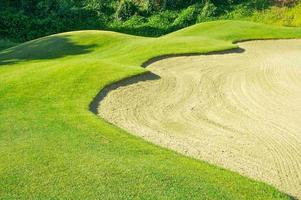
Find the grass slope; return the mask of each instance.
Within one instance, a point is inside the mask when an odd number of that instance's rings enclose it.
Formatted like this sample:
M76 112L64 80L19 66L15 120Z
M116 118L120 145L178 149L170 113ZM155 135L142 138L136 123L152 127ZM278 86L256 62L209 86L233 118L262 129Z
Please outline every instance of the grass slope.
M31 41L0 52L0 195L0 199L48 199L52 198L69 199L216 199L286 199L290 198L268 185L248 179L232 172L212 166L206 163L191 159L148 143L113 126L100 119L88 110L89 104L96 94L107 85L127 77L146 72L140 65L148 59L164 54L198 52L207 52L235 48L233 41L252 39L301 37L301 29L275 27L240 21L218 21L193 26L159 38L147 38L102 31L82 31L59 34Z

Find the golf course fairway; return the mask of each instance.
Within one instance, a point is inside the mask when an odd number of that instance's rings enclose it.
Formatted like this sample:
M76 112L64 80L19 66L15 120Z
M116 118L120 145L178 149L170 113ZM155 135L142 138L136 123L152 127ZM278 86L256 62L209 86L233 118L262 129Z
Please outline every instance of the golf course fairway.
M186 57L170 58L152 64L147 68L153 73L149 77L160 77L134 84L124 85L110 92L101 103L99 109L100 116L112 123L127 130L156 144L173 149L181 153L239 172L244 175L273 184L278 188L297 197L301 197L301 55L301 40L268 40L240 43L239 45L243 52L235 51L222 54Z
M216 21L200 24L157 38L141 37L106 31L80 31L63 33L37 39L0 51L0 199L219 199L292 199L298 192L275 187L203 161L185 156L174 151L151 143L141 138L110 123L96 115L98 103L102 98L103 89L112 84L130 77L145 74L145 79L162 80L157 75L148 73L148 69L141 66L154 57L176 54L207 53L227 50L235 52L232 56L238 55L241 50L235 42L247 40L262 39L301 38L301 29L280 27L240 21ZM288 98L300 90L290 83L300 84L296 65L283 69L262 68L272 71L269 76L263 76L261 81L254 78L254 85L246 82L254 76L253 71L250 76L240 77L248 72L241 66L232 75L232 68L218 70L212 69L216 76L208 72L209 77L225 82L226 86L234 90L212 99L212 93L204 94L211 98L213 106L205 108L197 106L196 113L216 122L220 122L227 127L216 133L215 139L224 134L229 134L229 143L225 150L236 147L230 137L237 138L240 133L247 139L252 132L256 136L255 130L261 131L265 138L277 139L280 133L288 133L288 138L283 136L276 146L274 141L267 141L257 137L249 145L258 145L258 149L263 149L264 144L270 148L273 163L294 162L299 163L298 159L294 160L300 153L300 147L295 146L300 139L290 140L301 127L296 125L296 130L292 131L292 127L300 118L297 114L299 108L291 109L298 104L298 99L287 102ZM289 110L273 110L277 115L270 119L272 107L281 104L282 99ZM278 80L287 81L290 88L281 88L285 83L278 83L277 88L285 92L281 97L273 87ZM263 108L254 95L255 89L266 101L273 100ZM282 166L289 176L300 167L296 164L289 163L288 167ZM248 120L261 120L268 120L265 129L261 129L263 121L257 125L247 124ZM262 157L250 157L246 165L255 166ZM240 126L233 122L236 113L241 114ZM202 158L207 159L204 155L212 148L204 145ZM244 115L245 110L240 108L249 108L250 104L254 104L254 111L250 110ZM166 70L175 70L180 63L175 66L166 65ZM172 60L178 58L180 62L188 62L177 57L163 62L177 62ZM275 130L275 137L268 135L268 130ZM263 112L266 108L266 113L258 118L257 111ZM216 124L209 124L213 130L208 135L213 134ZM200 71L194 73L198 76L205 67L200 66ZM245 167L245 175L253 170ZM220 94L222 88L216 88L216 94ZM225 156L231 162L230 155L226 151ZM237 90L244 93L235 97ZM201 108L212 113L201 113ZM204 99L201 105L205 105L209 99ZM240 106L231 107L233 101ZM287 122L286 115L294 121ZM257 177L258 167L252 177ZM184 76L188 76L189 72L182 71ZM223 99L228 95L232 95L230 99ZM273 164L265 166L271 170ZM245 152L241 149L241 154L245 157ZM269 182L277 185L277 180ZM194 120L200 117L189 116ZM217 108L222 110L218 116ZM227 69L229 77L226 82ZM278 59L283 55L287 56L284 51ZM259 70L255 65L254 72ZM261 82L263 86L255 86ZM246 68L251 71L251 65ZM194 79L191 84L197 84ZM252 147L246 146L246 151ZM186 116L180 115L181 120ZM270 126L273 119L275 124ZM200 59L192 57L188 59ZM263 93L268 90L268 94Z

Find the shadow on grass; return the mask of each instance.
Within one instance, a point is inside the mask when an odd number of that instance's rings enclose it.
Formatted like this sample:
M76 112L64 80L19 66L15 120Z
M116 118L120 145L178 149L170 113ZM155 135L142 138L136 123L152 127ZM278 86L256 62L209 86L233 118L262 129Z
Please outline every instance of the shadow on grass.
M122 33L134 35L138 36L151 37L158 37L172 32L176 30L177 29L165 28L166 29L162 28L154 27L146 25L141 25L143 26L132 26L128 27L124 26L114 27L108 28L108 30L113 31L121 32Z
M0 39L0 51L2 51L6 49L10 48L17 45L18 44L5 39Z
M98 113L98 109L99 105L104 98L108 95L108 93L120 87L122 87L134 84L140 82L152 80L157 80L161 77L151 72L146 72L146 73L129 77L127 78L105 87L105 88L100 91L94 98L92 102L91 102L89 106L89 110L93 113L97 115Z
M221 51L214 51L207 53L187 53L171 54L167 54L159 56L154 57L144 62L141 66L145 68L150 65L158 61L163 60L168 58L181 57L199 56L202 55L222 55L227 54L242 53L246 50L245 49L238 47L233 49Z
M126 86L137 83L142 81L157 80L161 77L151 72L146 72L146 73L127 78L112 84L112 85L107 86L103 89L96 95L92 101L89 106L89 110L96 115L99 114L98 109L99 106L101 102L108 94L110 92L120 87ZM245 50L241 48L237 48L228 50L220 51L215 51L207 53L194 53L172 54L163 55L155 57L154 57L148 60L141 65L141 66L145 68L151 64L160 60L173 57L189 56L208 55L233 54L231 53L243 53Z
M28 42L22 44L5 50L0 53L0 65L5 65L14 64L20 62L32 60L45 60L50 59L61 58L66 56L84 54L91 52L98 45L94 44L84 45L77 44L71 40L70 36L66 35L58 35L56 36L52 36L39 39Z

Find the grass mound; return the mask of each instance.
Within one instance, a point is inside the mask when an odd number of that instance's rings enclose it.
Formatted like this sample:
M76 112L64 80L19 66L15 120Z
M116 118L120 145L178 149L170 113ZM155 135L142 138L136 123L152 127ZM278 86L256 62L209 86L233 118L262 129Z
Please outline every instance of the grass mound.
M165 54L188 53L197 52L201 53L236 48L234 41L253 39L280 38L292 38L301 37L301 29L276 27L240 21L216 21L197 25L157 38L148 38L103 31L82 31L59 34L31 41L0 52L0 198L33 198L48 199L52 198L75 199L190 199L289 199L288 196L265 184L248 179L237 174L208 164L188 158L146 142L127 133L120 129L101 120L88 110L89 104L97 93L107 85L130 76L145 73L145 69L140 67L142 63L151 58Z

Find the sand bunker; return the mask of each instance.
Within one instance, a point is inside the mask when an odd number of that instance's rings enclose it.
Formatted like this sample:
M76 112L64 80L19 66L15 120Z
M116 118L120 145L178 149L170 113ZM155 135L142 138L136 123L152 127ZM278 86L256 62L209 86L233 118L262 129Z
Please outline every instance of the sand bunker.
M114 124L153 143L175 150L182 153L232 170L244 175L272 184L281 190L301 199L301 40L249 41L238 45L246 51L238 53L169 58L151 64L148 68L153 74L147 75L151 80L137 82L137 78L130 81L135 83L120 87L108 93L100 103L99 108L99 115ZM161 77L156 79L155 74Z

